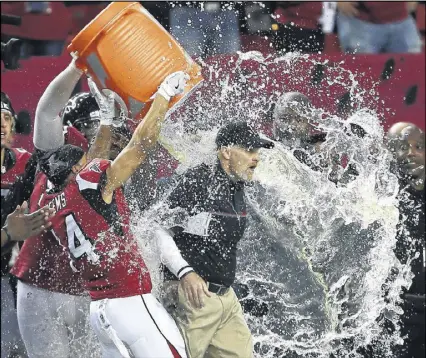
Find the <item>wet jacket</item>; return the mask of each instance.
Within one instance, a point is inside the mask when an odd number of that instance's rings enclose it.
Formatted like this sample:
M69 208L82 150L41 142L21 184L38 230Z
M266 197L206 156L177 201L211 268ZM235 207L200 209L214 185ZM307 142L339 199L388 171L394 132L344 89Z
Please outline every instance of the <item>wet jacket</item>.
M186 172L180 179L178 184L168 197L168 202L171 209L181 207L188 215L188 221L181 226L175 226L170 228L173 233L173 238L183 257L201 277L210 282L229 286L234 282L236 269L236 259L237 245L244 233L246 222L246 206L244 196L244 183L231 181L219 164L212 167L203 164ZM173 275L166 269L165 278L173 279Z

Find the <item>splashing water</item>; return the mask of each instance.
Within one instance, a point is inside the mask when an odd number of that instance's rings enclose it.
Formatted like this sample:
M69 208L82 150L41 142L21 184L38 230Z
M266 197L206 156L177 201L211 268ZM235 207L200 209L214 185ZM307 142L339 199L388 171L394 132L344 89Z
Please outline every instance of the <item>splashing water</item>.
M170 115L162 129L161 142L179 162L178 174L201 163L213 164L216 159L214 140L219 127L230 121L245 120L268 135L272 105L283 92L298 90L308 96L319 111L315 125L317 129L328 133L320 153L312 154L312 161L317 164L329 160L333 153L344 153L348 162L356 166L358 175L344 184L335 184L329 180L330 170L315 171L295 158L292 151L277 142L274 149L261 151L261 161L255 172L255 183L246 190L250 217L245 237L240 243L238 280L250 288L249 296L268 304L269 313L263 317L246 316L254 337L257 357L330 357L360 357L359 349L373 343L381 348L382 356L390 356L391 343L400 341L397 319L401 311L398 307L400 288L410 286L409 266L402 266L393 253L399 216L397 201L398 179L389 171L391 155L383 146L383 130L378 117L372 81L367 91L360 84L360 79L365 80L365 74L354 74L344 69L342 63L319 62L306 55L291 54L277 58L264 58L260 53L250 52L203 63L205 83L181 106ZM170 211L162 199L138 217L134 228L156 287L161 279L153 235L158 223L172 226ZM324 110L337 94L349 92L356 112L348 121L342 120L336 113ZM328 74L325 86L310 82L310 70L318 65L324 66ZM363 139L348 135L349 122L363 126L367 134ZM384 335L378 319L385 315L397 328L392 334ZM395 274L393 280L387 281L392 269Z

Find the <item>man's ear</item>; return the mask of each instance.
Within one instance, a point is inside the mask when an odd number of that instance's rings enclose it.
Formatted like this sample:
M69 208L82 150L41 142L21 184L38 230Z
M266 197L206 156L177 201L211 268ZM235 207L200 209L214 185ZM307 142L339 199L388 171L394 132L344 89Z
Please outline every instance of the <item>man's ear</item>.
M227 160L230 160L231 152L230 147L221 147L219 150L220 153L222 157L223 158Z

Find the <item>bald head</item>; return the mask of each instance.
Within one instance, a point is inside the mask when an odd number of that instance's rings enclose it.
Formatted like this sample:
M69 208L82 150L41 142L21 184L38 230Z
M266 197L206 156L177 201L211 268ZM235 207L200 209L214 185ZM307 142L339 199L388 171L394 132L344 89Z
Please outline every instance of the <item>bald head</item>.
M393 124L389 129L387 135L388 140L389 139L399 136L404 129L408 127L412 127L414 129L421 131L417 126L412 123L406 122L400 122Z
M283 139L296 138L300 139L308 136L310 128L309 119L309 113L312 108L312 104L308 97L298 92L288 92L281 95L275 106L273 116L274 122L273 124L274 134L277 139Z
M312 106L311 101L306 96L301 93L297 92L288 92L281 95L278 100L275 106L274 113L274 118L281 117L289 113L289 110L296 110L300 108L306 108Z
M425 175L425 133L418 127L412 123L400 122L393 125L389 130L387 136L387 143L389 148L394 154L399 167L402 172L415 179L424 179Z

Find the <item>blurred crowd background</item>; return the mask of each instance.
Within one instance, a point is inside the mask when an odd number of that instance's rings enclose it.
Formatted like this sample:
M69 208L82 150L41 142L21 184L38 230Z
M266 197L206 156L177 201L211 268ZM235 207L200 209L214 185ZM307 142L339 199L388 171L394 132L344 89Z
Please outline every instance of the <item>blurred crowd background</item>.
M311 53L335 53L344 52L367 53L413 53L424 52L425 20L425 2L403 2L393 1L371 2L320 2L308 1L304 2L286 1L245 2L149 1L141 1L142 5L167 29L173 34L192 56L207 57L213 55L255 50L265 53L296 51ZM16 27L2 24L2 42L6 42L13 37L22 39L23 43L21 51L23 57L52 55L57 56L63 52L71 39L110 2L92 1L70 1L66 2L26 1L16 2L2 1L1 6L1 13L22 16L22 26Z
M296 51L309 54L315 59L332 67L344 62L345 68L352 72L366 74L357 77L358 81L372 80L376 85L375 109L382 114L385 127L400 121L410 121L424 129L425 105L424 45L425 31L425 2L399 2L395 1L369 2L317 2L311 1L251 2L142 1L142 5L172 34L191 56L205 63L221 60L225 66L237 52L258 51L265 56L274 56ZM11 60L9 68L21 67L10 72L2 63L2 86L12 99L17 113L21 115L22 123L31 123L39 98L48 84L69 62L67 46L79 31L110 3L94 1L44 2L23 1L19 2L1 1L1 13L22 17L20 26L7 25L2 21L1 29L2 43L2 58L6 53ZM311 77L310 84L313 92L329 91L333 95L323 96L313 96L314 103L334 112L333 107L348 107L348 89L334 89L332 75L325 66L305 67L301 63L297 73L309 72ZM15 139L15 144L32 151L31 125L30 124ZM75 89L75 93L89 89L84 81L80 81ZM301 88L285 88L294 91L306 91L306 86L299 80Z

